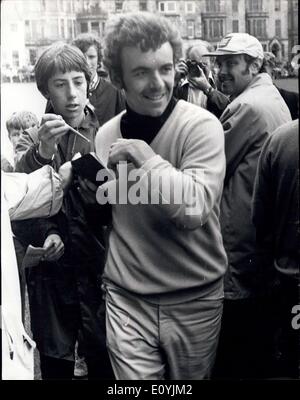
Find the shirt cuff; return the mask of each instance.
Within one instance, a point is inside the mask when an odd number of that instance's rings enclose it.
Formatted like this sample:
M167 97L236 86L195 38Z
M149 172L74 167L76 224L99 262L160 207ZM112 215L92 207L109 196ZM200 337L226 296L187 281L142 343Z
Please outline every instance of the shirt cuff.
M39 154L39 143L38 143L35 148L33 154L33 156L35 160L39 165L43 166L49 164L51 164L54 158L54 154L51 158L52 159L47 159L43 157Z

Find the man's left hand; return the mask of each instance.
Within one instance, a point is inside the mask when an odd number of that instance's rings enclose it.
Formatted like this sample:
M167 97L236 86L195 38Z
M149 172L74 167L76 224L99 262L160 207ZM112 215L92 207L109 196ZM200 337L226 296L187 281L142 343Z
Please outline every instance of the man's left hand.
M112 144L110 149L108 163L109 168L115 169L117 164L122 161L132 162L136 168L140 168L146 161L156 155L156 153L152 149L146 142L142 140L132 139L119 139Z

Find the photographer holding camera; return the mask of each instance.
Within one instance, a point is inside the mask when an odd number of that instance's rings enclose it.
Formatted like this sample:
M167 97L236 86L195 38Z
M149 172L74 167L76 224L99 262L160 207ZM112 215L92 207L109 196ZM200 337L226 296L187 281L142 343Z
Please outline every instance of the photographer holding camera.
M186 60L182 59L179 62L176 66L176 70L174 94L178 99L182 99L204 108L211 112L219 118L229 102L228 96L226 96L218 90L217 91L215 80L212 73L211 64L209 57L203 57L209 50L211 46L208 43L202 42L189 48L186 53Z

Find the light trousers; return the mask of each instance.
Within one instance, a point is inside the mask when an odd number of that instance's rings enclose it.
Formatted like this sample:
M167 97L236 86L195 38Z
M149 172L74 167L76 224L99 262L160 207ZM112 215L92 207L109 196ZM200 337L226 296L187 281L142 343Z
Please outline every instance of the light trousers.
M223 299L211 300L201 298L175 305L161 305L153 304L136 295L128 294L109 284L106 287L106 311L107 345L115 375L118 380L160 380L167 379L176 380L191 379L196 380L209 379L214 363L220 329L223 303Z

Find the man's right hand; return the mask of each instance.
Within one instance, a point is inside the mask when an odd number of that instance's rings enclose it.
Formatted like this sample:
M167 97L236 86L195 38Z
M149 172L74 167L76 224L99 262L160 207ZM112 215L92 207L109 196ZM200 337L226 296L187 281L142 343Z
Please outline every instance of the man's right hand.
M188 77L189 83L196 88L201 90L205 92L207 90L211 87L211 86L204 72L200 67L199 69L199 77Z
M185 77L188 73L188 68L184 59L180 59L178 63L176 64L175 69L175 80L176 82L180 80L181 78Z
M55 153L57 149L57 144L60 140L62 136L68 132L69 128L68 126L60 115L50 114L45 114L42 118L41 124L38 131L39 143L39 148L38 150L41 157L47 159L51 159Z

